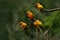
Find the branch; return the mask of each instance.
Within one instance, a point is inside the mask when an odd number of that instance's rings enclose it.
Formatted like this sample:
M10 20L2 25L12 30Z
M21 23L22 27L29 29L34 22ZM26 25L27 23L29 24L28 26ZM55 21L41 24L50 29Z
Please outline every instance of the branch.
M47 12L56 11L60 11L60 8L56 8L52 9L44 9L36 12L34 15L35 16L40 12Z
M55 11L59 11L60 9L60 8L56 8L52 9L43 9L43 11L41 10L43 12L48 12Z
M7 27L7 32L8 30L10 40L12 40L11 36L12 32L10 28L9 29L9 24L8 22L6 29Z
M10 27L11 27L10 23L8 23L6 27L9 34L9 39L11 40L15 40L15 35L13 31L12 31ZM13 35L13 36L12 37L12 35Z

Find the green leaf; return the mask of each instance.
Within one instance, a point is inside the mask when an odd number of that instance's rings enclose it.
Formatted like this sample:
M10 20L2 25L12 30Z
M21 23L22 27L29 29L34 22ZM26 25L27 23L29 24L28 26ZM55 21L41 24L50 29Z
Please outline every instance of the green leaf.
M44 20L44 26L48 26L49 27L55 18L58 13L60 12L58 11L53 11L55 12L50 12L50 15L45 17Z
M60 33L60 11L59 13L53 22L52 29L54 33Z

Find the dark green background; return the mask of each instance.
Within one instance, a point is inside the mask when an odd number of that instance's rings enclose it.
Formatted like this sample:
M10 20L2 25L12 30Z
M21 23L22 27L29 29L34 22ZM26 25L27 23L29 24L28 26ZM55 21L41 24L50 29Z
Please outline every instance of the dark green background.
M23 21L28 23L29 22L30 23L28 19L28 22L25 14L25 11L29 10L34 14L38 11L40 11L36 8L35 7L35 3L39 2L45 7L43 8L47 9L60 8L60 0L0 0L0 40L32 40L30 37L26 36L27 35L23 33L25 32L18 33L20 32L14 32L16 31L20 31L21 29L20 30L20 26L18 23L16 26L16 20L20 20L19 21L23 20ZM51 11L53 12L48 12L44 15L46 15L43 19L44 13L38 12L39 14L36 15L35 18L41 20L43 23L44 21L44 26L48 29L51 25L52 27L51 28L51 32L54 34L60 33L60 11ZM9 30L13 33L11 34L8 29L11 29ZM35 31L33 29L33 35ZM8 25L9 28L7 28Z

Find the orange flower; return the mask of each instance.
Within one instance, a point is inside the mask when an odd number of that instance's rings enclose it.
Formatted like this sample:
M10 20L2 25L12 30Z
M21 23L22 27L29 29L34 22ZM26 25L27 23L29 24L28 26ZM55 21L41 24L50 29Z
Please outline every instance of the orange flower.
M36 26L38 25L43 26L43 23L41 21L37 20L35 20L33 24Z
M39 3L37 3L35 4L36 8L41 9L43 9L43 6Z
M23 22L20 22L21 27L24 28L25 28L27 24Z
M26 12L28 17L29 18L31 18L29 19L33 18L33 16L32 12L28 11Z
M38 26L38 23L35 21L33 24L36 26Z

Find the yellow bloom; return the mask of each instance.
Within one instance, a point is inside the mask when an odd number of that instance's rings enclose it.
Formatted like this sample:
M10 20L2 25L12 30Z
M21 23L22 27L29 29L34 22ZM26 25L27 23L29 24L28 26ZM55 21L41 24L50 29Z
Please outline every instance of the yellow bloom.
M36 26L38 25L43 26L43 23L41 21L37 20L35 20L33 24Z
M37 3L35 4L36 8L41 9L43 9L43 6L39 3Z
M21 27L24 28L25 28L27 24L23 22L20 22Z
M42 27L43 23L41 21L37 20L34 20L39 24L37 25L41 25Z

